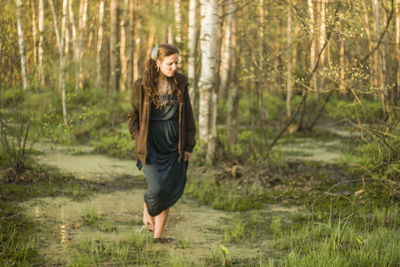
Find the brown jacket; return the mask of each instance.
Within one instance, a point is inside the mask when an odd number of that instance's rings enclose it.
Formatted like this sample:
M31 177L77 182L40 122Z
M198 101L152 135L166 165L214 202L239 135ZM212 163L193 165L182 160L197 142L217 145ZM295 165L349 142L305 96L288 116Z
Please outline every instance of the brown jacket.
M144 164L146 165L148 132L149 126L151 107L151 100L147 94L142 84L142 79L140 78L135 81L133 88L131 90L131 103L133 110L129 112L127 121L129 130L131 134L132 139L136 140L136 152L137 158ZM181 92L181 100L179 103L179 145L178 143L179 160L183 160L184 156L184 151L192 152L193 149L196 143L195 140L196 127L191 104L188 92L188 80L186 76L180 73L176 73L177 84L178 88Z

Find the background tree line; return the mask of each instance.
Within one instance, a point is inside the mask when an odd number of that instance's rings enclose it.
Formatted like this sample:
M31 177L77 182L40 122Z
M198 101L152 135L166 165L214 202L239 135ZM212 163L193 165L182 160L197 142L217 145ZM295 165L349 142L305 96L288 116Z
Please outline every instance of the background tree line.
M270 150L282 134L289 129L297 131L311 130L324 114L326 105L332 95L346 101L351 105L364 106L363 99L380 102L379 114L374 117L375 123L397 125L400 76L399 66L400 54L400 0L345 1L341 0L243 0L239 1L227 0L176 0L172 1L160 0L148 1L126 0L3 0L0 4L0 92L9 88L22 86L25 90L40 91L50 91L60 96L64 124L68 126L68 94L91 89L95 97L99 90L106 89L109 94L121 94L131 88L134 81L141 75L143 64L153 47L160 42L174 43L181 51L181 70L189 76L191 85L190 92L198 122L200 142L207 152L207 159L212 162L216 154L218 140L217 123L227 123L227 143L232 146L236 145L239 122L239 99L246 99L248 116L241 123L253 128L262 127L273 127L277 132L264 143L263 150ZM284 108L279 110L279 116L272 116L268 101L273 96L285 102ZM358 121L353 122L363 126L365 115L361 111ZM253 136L250 143L257 150Z

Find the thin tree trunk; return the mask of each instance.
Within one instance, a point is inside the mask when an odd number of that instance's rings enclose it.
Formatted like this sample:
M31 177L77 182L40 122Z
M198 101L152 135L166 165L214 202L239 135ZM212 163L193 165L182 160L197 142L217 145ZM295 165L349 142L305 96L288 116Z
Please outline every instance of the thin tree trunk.
M397 99L400 89L400 0L396 0L395 4L396 8L396 24L395 28L396 36L396 56L398 64L397 67L396 80L397 78L397 85L392 95L392 104L395 108L397 105ZM396 109L392 109L395 111L396 113Z
M73 47L73 59L75 71L75 90L77 90L79 86L80 82L79 80L80 76L79 71L80 73L79 64L79 52L80 54L77 37L77 32L76 28L74 15L72 7L72 1L74 0L69 0L69 18L71 26L72 31Z
M260 66L263 70L264 68L265 62L264 58L265 50L265 24L265 0L260 0L259 4L260 8L259 19L259 36L260 48L259 46L260 52L259 56ZM262 121L265 117L265 119L269 120L269 115L264 106L264 82L262 82L262 83L258 85L260 92L260 103L259 107L260 117Z
M319 23L320 21L319 28L319 44L318 49L320 52L322 47L325 43L326 37L326 0L321 0L317 2L320 3L320 10ZM324 81L325 57L326 53L325 50L323 50L320 57L320 67L321 75L318 83L318 87L317 90L319 94L324 87Z
M18 40L20 57L21 71L22 85L24 90L28 89L29 83L28 85L28 80L27 65L25 48L24 33L21 20L22 18L22 1L20 0L16 0L17 6L17 20Z
M368 51L372 51L373 50L372 41L372 37L370 29L369 16L366 1L362 1L363 5L364 13L364 26L367 37L369 41L368 42ZM374 75L370 75L372 76L372 82L375 88L379 87L378 86L378 75L377 77L378 69L377 54L375 51L372 64L373 66Z
M140 54L142 42L142 38L140 34L139 30L137 30L136 33L135 43L136 45L134 51L134 80L138 79L139 76L142 70L141 69L140 58ZM135 24L136 29L140 29L141 27L141 21L138 17L137 21L136 26Z
M136 11L135 13L136 5L136 0L130 0L129 3L129 25L128 30L129 28L128 41L128 49L127 78L127 87L128 89L132 88L134 80L134 62L135 40L135 17Z
M31 0L30 2L31 6L32 18L32 31L33 45L33 49L34 69L34 81L35 87L37 87L39 78L38 77L38 35L37 24L37 20L35 6L34 1Z
M189 89L189 93L192 104L194 115L196 118L197 111L195 107L197 106L196 103L197 99L196 98L196 94L197 84L195 78L196 72L195 74L196 58L197 28L196 17L197 11L196 13L197 7L197 0L190 0L189 5L189 11L188 40L188 78L191 85Z
M231 151L233 150L234 145L236 145L237 141L238 126L239 94L238 86L236 82L233 82L232 85L228 91L228 104L227 127L227 141ZM231 71L233 72L231 73L232 81L235 81L238 65L237 63L238 59L237 54L235 49L232 49L233 57ZM233 18L232 27L232 48L236 48L237 46L236 25L235 18Z
M96 61L96 86L95 86L98 90L101 86L102 81L101 66L101 53L102 49L103 29L104 7L104 4L105 0L100 0L99 9L99 20L98 27L97 42Z
M228 12L227 21L225 25L225 34L222 49L221 61L220 72L220 87L219 85L220 93L219 95L223 102L225 101L227 94L228 87L230 86L231 80L232 55L232 27L234 11L234 4L233 0L229 0L228 5Z
M287 117L291 117L290 99L291 101L291 73L292 65L291 67L292 60L292 56L291 49L292 51L291 44L291 30L292 24L291 19L291 8L290 3L289 1L288 8L288 12L287 33L287 88L286 101L286 105Z
M80 1L79 20L79 71L79 88L83 88L84 74L83 62L85 46L85 40L84 36L86 35L86 29L88 13L88 0L82 0Z
M119 9L118 0L111 0L110 3L110 61L110 72L109 89L113 92L119 91L120 67L120 58L119 51L120 51L118 46L119 42L119 22L118 15Z
M312 69L314 67L315 63L315 52L316 48L315 33L315 20L314 9L312 0L308 0L308 6L310 17L310 35L311 39L310 56L310 67L308 68ZM317 87L318 89L317 82L317 77L313 76L310 86L315 92L317 95Z
M386 101L385 84L383 74L384 67L385 63L384 54L384 48L383 50L381 45L376 52L377 60L379 62L377 71L378 71L377 75L378 77L379 91L382 108L384 119L388 114L388 113ZM374 0L375 16L376 37L381 35L380 22L380 5L379 0Z
M43 46L44 40L44 32L43 34L44 28L44 4L43 0L39 0L39 21L38 19L39 25L38 24L39 29L39 33L38 50L38 74L39 82L40 86L44 87L45 85L44 66L43 62L44 54L44 50Z
M174 4L175 22L176 32L175 39L175 43L179 48L182 42L182 20L183 22L182 15L182 10L181 12L182 5L182 1L180 0L174 0Z
M201 26L200 41L200 45L202 60L202 65L199 83L200 93L199 127L199 137L202 142L208 144L207 151L207 162L211 163L215 155L216 138L211 131L212 127L211 122L212 107L211 100L216 83L216 78L215 76L217 63L216 61L217 49L218 5L219 5L218 0L201 0Z
M344 58L345 60L345 55L344 38L341 33L341 29L339 29L340 33L339 34L340 49L339 50L339 62L340 74L339 89L341 94L345 94L346 93L346 89L344 81L345 77L345 63Z
M127 80L127 65L128 61L126 53L126 49L127 37L126 39L128 12L129 0L124 0L124 9L122 13L122 17L120 22L121 36L120 48L121 74L121 78L120 85L121 91L125 91L126 90Z
M60 63L60 75L59 77L61 90L62 98L62 105L64 124L66 126L68 126L67 112L66 105L66 78L65 80L66 72L66 55L61 51L63 51L63 47L67 45L65 42L67 26L67 20L68 0L63 0L62 18L61 31L61 43L60 41L61 46Z

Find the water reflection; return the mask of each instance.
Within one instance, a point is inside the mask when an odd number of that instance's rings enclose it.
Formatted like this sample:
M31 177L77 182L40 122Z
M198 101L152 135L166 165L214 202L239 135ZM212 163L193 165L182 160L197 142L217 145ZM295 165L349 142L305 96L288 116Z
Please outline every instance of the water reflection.
M61 223L60 227L61 243L65 243L67 238L67 232L66 228L64 212L64 208L62 206L60 210L61 214L60 212L60 217L62 224Z

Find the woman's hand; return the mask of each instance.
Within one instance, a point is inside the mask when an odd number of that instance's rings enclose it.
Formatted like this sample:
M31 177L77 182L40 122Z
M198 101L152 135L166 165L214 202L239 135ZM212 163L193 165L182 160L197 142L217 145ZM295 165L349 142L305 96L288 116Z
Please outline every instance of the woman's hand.
M190 158L192 153L187 151L184 151L184 161L188 161Z

